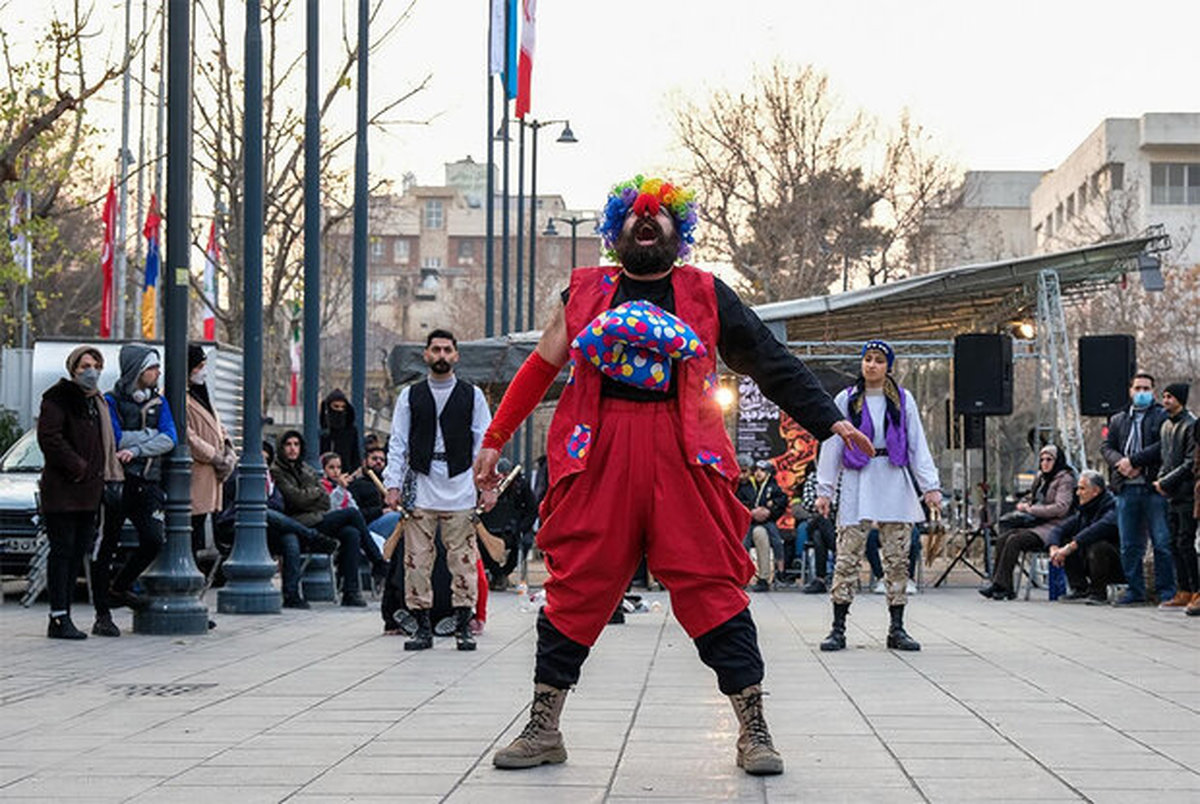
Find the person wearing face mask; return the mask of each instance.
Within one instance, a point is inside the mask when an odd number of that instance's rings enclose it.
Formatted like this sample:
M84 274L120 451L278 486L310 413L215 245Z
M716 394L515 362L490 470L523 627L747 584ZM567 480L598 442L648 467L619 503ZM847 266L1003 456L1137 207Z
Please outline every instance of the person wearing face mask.
M67 378L62 379L43 394L37 425L37 440L45 459L40 482L40 509L45 521L50 547L47 570L50 617L47 634L49 638L80 640L88 636L73 624L70 613L72 595L83 557L95 539L97 515L106 484L120 482L124 475L116 453L116 440L106 402L97 387L104 362L100 349L86 345L75 348L66 359ZM119 631L107 614L98 612L92 633L102 636L119 636Z
M1162 425L1168 417L1166 412L1154 399L1154 378L1146 372L1138 372L1133 377L1129 388L1131 403L1129 408L1114 415L1109 422L1107 437L1101 446L1101 452L1110 469L1109 485L1116 497L1122 566L1129 587L1113 604L1121 606L1144 604L1146 599L1143 559L1146 546L1146 530L1151 536L1154 556L1155 588L1160 602L1172 601L1176 591L1170 534L1167 517L1167 500L1153 488L1161 465L1160 442Z
M191 473L192 539L194 552L203 549L206 541L204 527L209 514L222 511L222 485L233 473L236 466L237 456L212 402L207 385L206 353L199 344L190 344L188 348L188 385L186 405L187 438L193 462Z
M117 444L117 457L124 466L125 480L119 500L105 501L103 534L99 549L93 558L92 571L94 600L98 615L110 612L112 605L140 606L144 601L131 593L130 588L139 575L151 564L164 543L164 491L161 484L163 461L177 443L176 429L169 405L157 388L161 372L161 359L156 349L140 344L125 344L119 352L120 377L106 398ZM110 584L112 565L115 560L120 531L126 519L131 521L138 535L138 547Z
M341 469L344 474L352 475L362 464L359 435L356 423L356 413L343 391L335 388L320 405L319 418L320 433L319 442L320 453L335 452L341 459Z

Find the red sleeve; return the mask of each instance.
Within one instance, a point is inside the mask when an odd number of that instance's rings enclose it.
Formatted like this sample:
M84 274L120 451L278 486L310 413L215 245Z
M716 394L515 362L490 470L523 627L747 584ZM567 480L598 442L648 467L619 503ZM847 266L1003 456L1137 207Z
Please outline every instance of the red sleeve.
M508 387L482 442L482 448L502 449L515 431L541 401L559 373L559 369L545 359L535 350L522 365Z

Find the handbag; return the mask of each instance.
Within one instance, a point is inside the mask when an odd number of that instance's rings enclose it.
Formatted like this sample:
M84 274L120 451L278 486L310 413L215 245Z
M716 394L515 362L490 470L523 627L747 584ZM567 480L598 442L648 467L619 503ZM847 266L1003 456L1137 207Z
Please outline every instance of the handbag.
M1037 525L1041 520L1036 516L1028 512L1018 511L1011 511L999 517L999 525L1009 529L1020 529L1031 528Z

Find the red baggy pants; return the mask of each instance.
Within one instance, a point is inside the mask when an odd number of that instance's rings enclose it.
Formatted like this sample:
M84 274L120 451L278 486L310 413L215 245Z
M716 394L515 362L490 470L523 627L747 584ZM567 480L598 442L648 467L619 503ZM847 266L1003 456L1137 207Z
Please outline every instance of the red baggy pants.
M750 602L742 587L754 576L755 567L741 541L750 521L747 509L737 500L732 483L712 469L688 463L685 455L678 407L674 401L644 403L606 398L602 400L591 453L584 471L561 479L549 492L542 508L543 524L536 537L548 570L545 612L553 625L568 638L589 647L595 642L621 598L643 555L650 571L669 592L674 615L693 639L740 613Z

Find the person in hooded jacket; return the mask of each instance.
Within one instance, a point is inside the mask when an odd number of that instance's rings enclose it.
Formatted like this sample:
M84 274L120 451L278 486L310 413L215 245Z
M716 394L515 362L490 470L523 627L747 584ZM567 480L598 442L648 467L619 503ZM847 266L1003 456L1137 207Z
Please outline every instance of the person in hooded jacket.
M361 513L356 507L330 511L330 498L317 472L302 460L305 448L302 434L296 430L287 430L279 436L275 457L270 467L270 473L284 501L286 515L306 526L337 539L340 543L338 569L342 582L342 605L349 607L366 607L360 592L359 561L360 544L371 540Z
M133 582L152 562L165 542L163 513L165 498L162 483L164 457L173 450L178 440L170 405L157 388L161 372L161 359L156 349L140 344L127 344L121 348L119 356L121 376L106 398L117 446L116 455L123 465L125 477L120 498L104 505L103 537L92 564L93 595L98 618L110 612L112 605L142 606L144 601L130 592ZM115 578L109 581L121 530L126 519L132 522L138 537L138 546Z
M124 473L116 456L116 440L105 400L97 388L104 361L98 348L84 345L72 350L66 361L67 378L61 379L43 394L37 425L37 440L45 458L40 483L40 506L50 542L47 573L50 613L47 636L51 638L81 640L88 636L73 624L70 615L72 592L84 556L96 537L96 520L106 483L121 482ZM92 633L101 636L120 636L108 612L98 612Z
M233 475L236 466L237 456L212 402L207 383L207 365L205 351L199 344L190 344L188 348L188 385L186 403L186 422L188 443L192 458L191 488L193 551L199 551L205 547L204 523L210 515L222 511L222 484Z
M335 452L341 457L343 472L348 475L354 473L362 462L360 447L360 439L356 423L356 412L341 389L334 389L321 404L319 414L319 424L320 428L319 449L320 453Z

